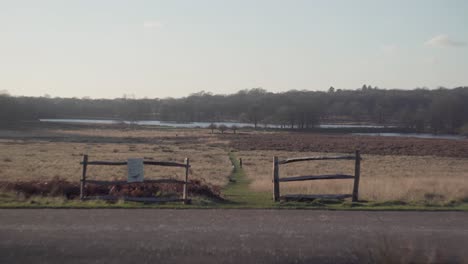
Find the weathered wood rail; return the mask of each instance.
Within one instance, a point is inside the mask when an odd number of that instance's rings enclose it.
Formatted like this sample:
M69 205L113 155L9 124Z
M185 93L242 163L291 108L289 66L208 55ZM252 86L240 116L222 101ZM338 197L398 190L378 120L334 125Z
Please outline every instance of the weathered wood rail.
M361 158L359 150L355 150L355 155L335 156L316 156L308 157L288 158L280 161L276 155L273 159L273 198L275 202L282 200L299 200L322 199L339 199L352 198L352 201L358 201L359 195L360 167ZM318 161L321 160L355 160L355 171L354 175L339 174L295 176L290 177L280 178L279 169L279 165L305 161ZM333 179L354 179L353 190L352 194L321 194L315 195L293 194L280 196L280 182L308 181L309 180L331 180Z
M177 202L181 201L185 204L189 203L190 199L188 198L187 189L190 165L189 159L185 157L185 162L181 163L162 161L150 161L144 160L142 164L146 165L175 167L180 167L185 169L185 180L169 179L152 179L141 182L115 181L91 180L87 179L87 168L89 165L106 166L125 166L129 163L126 161L89 161L88 155L83 155L83 161L79 163L82 165L82 174L80 182L80 200L117 200L122 199L126 201L151 202L155 203L162 202ZM124 184L133 185L141 184L143 183L160 183L183 184L182 198L171 198L149 197L144 197L114 196L110 195L102 196L88 196L86 193L86 185L91 184L108 186L109 185L120 185Z
M180 163L171 162L159 161L149 161L145 160L144 162L143 160L143 164L148 165L157 165L161 166L178 167L186 167L186 164ZM116 162L112 161L88 161L87 164L90 165L96 165L115 166L123 166L127 165L127 161L120 161ZM84 164L84 160L83 162L80 162L80 164Z

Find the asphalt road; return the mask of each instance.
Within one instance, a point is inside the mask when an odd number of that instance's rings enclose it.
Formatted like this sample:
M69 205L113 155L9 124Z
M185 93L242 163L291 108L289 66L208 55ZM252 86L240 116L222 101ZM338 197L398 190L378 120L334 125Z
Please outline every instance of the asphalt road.
M468 263L468 213L456 212L364 212L289 210L167 210L133 209L84 210L40 209L0 209L0 263L384 263L397 263L407 261L442 263Z

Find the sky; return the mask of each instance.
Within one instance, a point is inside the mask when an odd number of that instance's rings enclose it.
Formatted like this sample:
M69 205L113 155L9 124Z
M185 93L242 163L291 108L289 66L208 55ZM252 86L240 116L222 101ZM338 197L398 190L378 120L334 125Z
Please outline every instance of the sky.
M366 84L383 88L411 89L418 87L436 88L440 86L451 87L468 86L468 1L464 0L283 0L158 0L147 1L135 0L29 0L0 0L0 90L11 95L108 98L122 97L149 98L182 97L201 91L222 94L234 93L239 90L260 87L273 92L295 90L327 90L331 85L337 89L354 89Z

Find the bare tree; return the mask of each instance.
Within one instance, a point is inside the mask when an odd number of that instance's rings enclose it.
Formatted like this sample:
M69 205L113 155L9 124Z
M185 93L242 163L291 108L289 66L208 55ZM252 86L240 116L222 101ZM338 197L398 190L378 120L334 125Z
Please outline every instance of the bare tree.
M226 125L222 124L218 126L218 129L223 135L224 133L228 128Z
M238 128L236 125L232 125L231 127L231 131L232 130L235 135L237 133L235 132L239 129Z
M217 128L216 124L212 123L207 127L210 129L211 129L211 133L213 134L215 129L217 129Z

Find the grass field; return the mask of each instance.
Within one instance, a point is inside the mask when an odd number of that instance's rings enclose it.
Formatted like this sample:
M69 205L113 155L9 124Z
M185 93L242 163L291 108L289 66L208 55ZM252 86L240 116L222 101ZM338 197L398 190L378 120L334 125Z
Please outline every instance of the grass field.
M49 180L56 177L71 181L79 181L82 168L80 164L83 154L88 154L90 160L124 161L130 158L145 158L150 160L183 162L185 157L189 157L192 165L190 178L203 180L215 185L225 185L231 170L231 165L226 149L219 145L219 140L215 137L207 136L203 141L201 136L198 140L186 140L187 137L174 135L170 138L165 135L165 131L160 132L156 131L146 132L160 138L157 142L141 143L129 143L129 138L141 138L141 132L121 132L98 131L93 133L103 136L128 138L121 143L84 143L62 142L4 140L0 141L0 180L5 181L28 180ZM99 179L106 180L126 178L126 167L96 166L89 166L88 171L89 179ZM145 166L145 178L171 178L182 179L185 172L179 168L152 166ZM91 133L86 131L77 131L74 133ZM186 130L181 133L190 134Z
M272 181L271 183L272 157L276 155L281 158L314 155L332 155L332 153L324 153L293 151L255 150L242 150L231 152L233 139L241 137L260 136L263 132L250 131L240 135L231 135L212 134L206 129L100 129L87 127L83 129L57 129L49 130L0 133L0 182L29 181L33 180L48 181L56 177L78 183L81 173L80 163L83 154L88 154L91 160L100 160L123 161L128 158L137 157L155 160L182 162L186 156L190 158L192 167L190 178L200 180L208 184L225 187L222 193L225 198L234 202L221 205L231 207L278 207L271 202ZM445 205L453 202L465 204L468 200L468 159L455 157L388 155L371 155L363 153L360 199L384 205L389 204L399 205L398 201L411 204ZM353 174L354 166L353 161L320 161L288 164L280 167L281 176L340 173ZM329 180L281 184L281 193L321 194L342 193L351 193L353 180ZM89 178L106 180L126 178L126 167L90 166L88 170ZM173 178L182 179L184 174L183 169L148 166L145 169L145 178ZM239 156L243 158L244 170L238 170L232 175L232 164ZM283 203L282 206L296 208L304 205ZM276 133L264 132L271 138ZM48 197L57 202L60 198ZM13 199L7 195L4 199Z
M361 165L360 199L372 201L404 201L408 202L423 201L431 202L457 200L468 200L468 159L426 156L395 156L367 155L363 154ZM272 191L272 160L274 155L284 158L290 157L334 155L331 153L323 153L272 151L242 151L237 154L244 159L244 168L247 174L252 180L251 188L255 191ZM307 175L333 174L337 173L354 174L354 161L312 161L288 164L280 166L280 177ZM325 181L314 181L281 183L281 193L317 194L351 194L353 180L327 180Z

